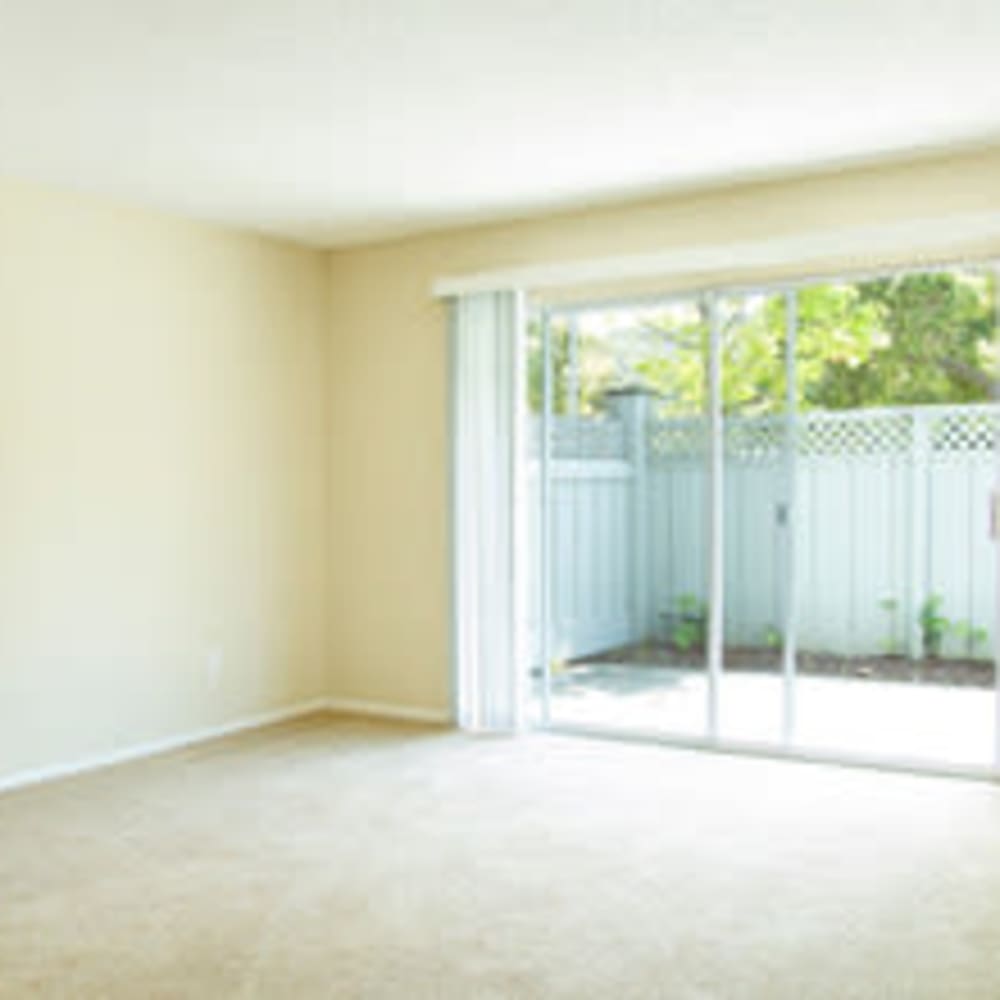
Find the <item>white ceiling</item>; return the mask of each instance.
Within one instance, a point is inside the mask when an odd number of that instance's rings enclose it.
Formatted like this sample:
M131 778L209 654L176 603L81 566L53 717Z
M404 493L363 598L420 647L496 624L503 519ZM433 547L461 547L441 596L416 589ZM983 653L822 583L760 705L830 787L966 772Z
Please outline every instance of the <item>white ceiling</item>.
M199 217L214 219L332 246L478 220L952 144L1000 139L1000 2L994 0L323 0L0 0L0 173L119 196Z

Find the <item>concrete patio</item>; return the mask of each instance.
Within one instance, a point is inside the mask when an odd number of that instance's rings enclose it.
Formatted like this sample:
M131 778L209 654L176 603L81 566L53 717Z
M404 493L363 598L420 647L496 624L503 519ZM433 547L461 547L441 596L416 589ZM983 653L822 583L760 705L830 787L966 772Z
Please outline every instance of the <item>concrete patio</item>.
M799 676L796 687L796 745L805 749L965 765L984 765L993 762L996 696L991 689L857 679ZM704 736L708 697L707 677L704 669L602 663L577 665L553 674L551 688L551 719L556 724L572 724L686 736ZM720 692L720 733L725 739L777 744L781 738L783 683L779 672L769 673L732 672L724 675Z

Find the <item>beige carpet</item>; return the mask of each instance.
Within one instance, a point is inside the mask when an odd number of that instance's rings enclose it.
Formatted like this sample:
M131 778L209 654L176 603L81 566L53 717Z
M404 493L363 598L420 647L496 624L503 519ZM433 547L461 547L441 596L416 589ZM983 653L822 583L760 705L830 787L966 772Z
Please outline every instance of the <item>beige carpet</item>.
M345 720L315 719L0 797L0 997L133 998L324 997L811 998L1000 998L1000 789L989 785L723 757L563 737L483 738Z

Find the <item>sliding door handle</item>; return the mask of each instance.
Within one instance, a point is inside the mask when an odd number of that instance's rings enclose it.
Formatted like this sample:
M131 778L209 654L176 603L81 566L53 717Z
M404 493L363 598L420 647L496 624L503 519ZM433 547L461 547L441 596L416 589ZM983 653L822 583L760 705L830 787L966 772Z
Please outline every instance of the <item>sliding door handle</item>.
M778 527L787 527L790 522L790 505L786 502L780 502L775 505L775 520Z

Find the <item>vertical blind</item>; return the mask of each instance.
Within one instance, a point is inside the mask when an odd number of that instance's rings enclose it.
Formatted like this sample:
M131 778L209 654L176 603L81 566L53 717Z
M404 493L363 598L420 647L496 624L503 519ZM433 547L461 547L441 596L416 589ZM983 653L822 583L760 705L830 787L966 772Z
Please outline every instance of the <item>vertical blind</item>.
M522 572L523 491L520 480L522 473L522 338L523 296L516 291L471 294L452 300L451 339L452 560L452 633L457 722L466 729L513 732L522 723L524 627Z

